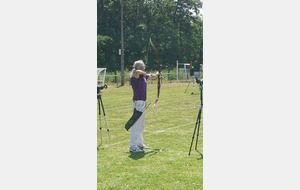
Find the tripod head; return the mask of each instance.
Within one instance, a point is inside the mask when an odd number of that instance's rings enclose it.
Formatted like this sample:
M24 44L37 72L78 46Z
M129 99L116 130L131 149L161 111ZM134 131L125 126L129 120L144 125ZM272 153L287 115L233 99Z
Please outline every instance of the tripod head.
M200 92L200 96L201 106L203 105L202 101L203 103L203 97L202 93L203 87L203 79L200 79L196 77L195 80L196 78L196 83L200 84L199 85Z
M203 88L203 79L200 79L196 77L195 76L196 82L197 83L199 84L201 89Z
M102 89L106 89L107 87L106 83L105 85L101 86L97 86L97 99L99 99L101 95L101 91Z

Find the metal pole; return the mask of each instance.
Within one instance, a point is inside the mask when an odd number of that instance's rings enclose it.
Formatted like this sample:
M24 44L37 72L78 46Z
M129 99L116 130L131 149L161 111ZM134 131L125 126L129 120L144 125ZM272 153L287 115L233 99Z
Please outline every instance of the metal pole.
M121 8L121 86L124 86L125 81L124 80L124 39L123 24L123 0L120 0Z
M176 72L177 84L178 82L178 59L176 62Z

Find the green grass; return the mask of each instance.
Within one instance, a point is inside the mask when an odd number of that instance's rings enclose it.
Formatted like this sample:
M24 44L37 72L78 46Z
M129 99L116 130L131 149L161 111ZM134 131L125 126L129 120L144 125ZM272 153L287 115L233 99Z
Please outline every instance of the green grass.
M157 91L156 80L153 84L149 83L147 101L152 103L147 109L146 118L146 125L143 137L145 144L153 148L142 153L129 153L129 138L130 132L125 131L124 126L132 114L132 91L130 86L117 87L113 84L102 90L102 99L104 106L112 143L110 144L108 138L103 115L98 116L98 144L100 144L100 136L99 123L101 123L102 129L102 143L98 150L97 167L97 190L112 189L135 189L148 190L158 189L175 190L192 189L203 190L203 159L200 159L200 154L196 151L194 147L196 143L196 133L190 157L188 155L200 103L198 84L195 84L194 93L192 96L192 83L184 94L189 83L172 83L164 82L161 86L161 90L157 108L153 110L153 103L155 99ZM202 119L201 121L201 131L198 142L198 149L202 154Z

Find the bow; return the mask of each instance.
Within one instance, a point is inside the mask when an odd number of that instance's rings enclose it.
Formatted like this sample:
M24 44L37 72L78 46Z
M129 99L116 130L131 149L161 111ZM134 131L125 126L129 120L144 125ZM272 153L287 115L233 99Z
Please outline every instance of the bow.
M160 61L158 55L158 51L156 47L154 45L151 39L150 37L149 42L149 46L150 44L153 49L156 57L157 66L157 70L159 73L159 75L157 77L158 82L157 85L157 94L156 98L154 102L154 107L156 107L159 97L160 93L160 85L161 87L160 81L161 83L160 79L160 75L161 71Z

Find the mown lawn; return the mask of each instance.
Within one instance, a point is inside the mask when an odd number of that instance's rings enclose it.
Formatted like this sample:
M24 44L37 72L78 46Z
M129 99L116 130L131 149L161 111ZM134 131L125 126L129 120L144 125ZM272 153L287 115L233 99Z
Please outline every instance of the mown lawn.
M200 154L194 149L196 142L196 133L190 157L188 154L191 143L200 104L199 87L196 83L194 87L194 94L191 94L193 85L187 83L165 82L161 85L160 97L156 109L153 109L153 103L155 99L157 91L156 80L152 85L149 81L148 88L148 94L147 101L152 103L147 109L146 118L146 127L144 133L144 143L152 148L142 153L129 153L129 137L130 133L123 128L125 124L132 114L131 105L132 91L127 82L124 87L117 87L113 84L106 89L101 90L103 102L111 138L111 145L109 142L102 110L101 112L100 119L98 114L98 125L97 129L98 139L98 146L100 143L100 132L99 127L101 122L102 130L102 144L99 146L97 162L97 184L98 190L111 189L139 189L143 190L164 189L177 190L194 189L201 190L203 185L203 159L200 158ZM202 154L202 120L201 122L201 129L198 142L198 149Z

